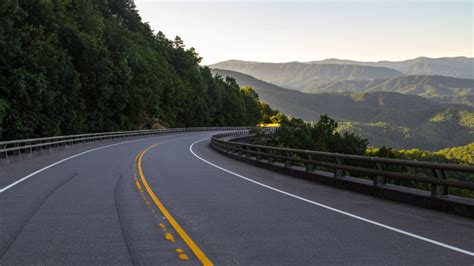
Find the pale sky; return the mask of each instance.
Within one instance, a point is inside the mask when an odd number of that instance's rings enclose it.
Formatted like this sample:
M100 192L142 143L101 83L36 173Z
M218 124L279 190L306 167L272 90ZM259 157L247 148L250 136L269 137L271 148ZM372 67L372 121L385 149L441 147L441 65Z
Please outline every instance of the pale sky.
M430 57L461 56L473 57L473 38L474 34L473 1L448 1L438 2L426 0L373 1L323 1L319 0L286 2L265 0L253 1L189 1L137 0L135 2L144 22L148 22L153 30L164 32L168 38L173 39L177 35L183 39L187 47L194 47L203 59L203 64L210 64L230 59L271 62L308 61L335 58L369 61L388 60L401 60L424 56Z

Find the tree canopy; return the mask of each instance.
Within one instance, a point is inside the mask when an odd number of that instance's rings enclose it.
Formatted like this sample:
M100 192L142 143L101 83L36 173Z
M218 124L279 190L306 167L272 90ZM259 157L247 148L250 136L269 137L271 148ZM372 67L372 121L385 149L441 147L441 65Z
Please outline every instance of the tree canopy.
M315 123L309 123L297 118L289 118L278 113L272 117L274 122L278 122L282 124L273 134L267 135L257 134L257 141L261 144L300 149L320 151L364 155L368 145L368 140L360 137L352 133L346 133L341 134L336 131L338 123L326 115L320 116L320 120Z
M247 89L240 89L235 80L229 78L213 77L209 69L198 65L201 59L193 48L186 48L181 38L167 39L162 32L154 33L147 24L143 23L132 0L91 1L87 0L2 0L0 4L0 133L1 139L11 139L79 133L150 128L159 123L169 127L243 125L253 125L260 119L258 97Z

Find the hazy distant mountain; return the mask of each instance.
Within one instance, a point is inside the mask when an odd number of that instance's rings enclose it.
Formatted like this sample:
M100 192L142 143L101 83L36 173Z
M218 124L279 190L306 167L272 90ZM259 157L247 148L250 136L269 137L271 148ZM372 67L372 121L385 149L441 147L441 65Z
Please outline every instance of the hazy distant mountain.
M209 67L235 71L253 76L259 79L287 88L299 90L311 89L330 82L346 80L362 80L389 79L405 75L396 70L383 67L378 67L355 65L327 64L311 64L295 62L287 63L264 63L233 60L229 60L212 65Z
M384 67L394 69L409 75L438 75L469 79L474 79L474 58L462 57L454 57L434 58L420 57L418 58L401 61L390 61L368 62L354 61L350 60L330 59L307 62L310 64L344 64L379 67Z
M474 140L474 108L465 106L442 104L414 95L407 95L391 92L337 93L329 93L309 94L283 88L239 72L217 69L212 69L213 72L220 75L233 77L242 86L252 86L259 95L261 100L289 115L309 121L319 120L319 115L326 113L341 123L341 130L350 130L355 131L368 138L373 146L389 145L393 147L406 149L415 148L434 150L454 146L464 145Z
M463 79L441 76L415 75L409 75L386 80L356 81L343 81L333 82L321 85L316 88L304 90L311 93L322 92L358 92L381 91L388 91L397 92L405 94L412 94L436 100L442 102L460 103L474 106L474 79Z

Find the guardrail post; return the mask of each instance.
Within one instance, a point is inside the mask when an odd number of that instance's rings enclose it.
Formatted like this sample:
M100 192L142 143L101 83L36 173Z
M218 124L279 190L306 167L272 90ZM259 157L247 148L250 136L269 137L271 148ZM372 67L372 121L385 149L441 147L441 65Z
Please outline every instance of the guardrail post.
M285 167L291 168L292 166L292 153L290 152L286 152L286 157L287 157L285 161Z
M1 157L1 158L5 159L8 158L8 152L6 151L4 152L2 152ZM1 144L0 149L6 149L7 147L7 145L2 145Z
M211 139L211 146L217 147L219 149L223 151L224 151L228 152L229 150L228 145L227 143L219 142L215 141L217 140Z
M249 151L251 151L250 147L247 146L246 148L245 146L245 150L247 150L246 154L245 152L245 157L250 158L251 158L251 153Z
M268 151L267 163L269 164L273 164L274 162L273 151L271 150Z
M310 163L306 163L306 172L313 172L314 170L314 164ZM313 161L313 156L311 154L307 154L307 158L309 161Z
M233 143L231 145L232 150L231 153L234 154L239 155L238 146L237 144Z
M243 149L242 145L238 145L238 149L239 149L237 153L238 156L240 156L244 155L244 152L242 151Z
M381 186L386 184L386 180L385 176L379 175L377 175L374 179L374 186ZM377 170L381 171L385 171L384 165L382 163L378 162L375 162Z
M258 154L256 154L256 160L259 161L263 158L262 157L260 153L261 153L261 149L259 148L258 148L257 149Z
M344 176L344 170L342 169L338 169L336 168L335 170L334 177L339 178L345 177ZM339 165L344 165L343 160L339 158L336 158L336 163Z
M17 152L16 156L17 154L19 157L21 153L21 149L18 149ZM14 148L18 148L19 146L18 144L14 144L13 146ZM11 153L14 154L14 152Z
M446 185L432 184L431 185L431 196L434 198L447 196L448 194L448 188ZM434 175L437 179L441 179L446 180L446 176L444 170L442 169L432 169L432 171Z
M25 152L27 152L31 154L32 152L32 148L30 147L26 149L28 150L26 151L25 149ZM29 146L32 144L29 142L27 142L25 146Z

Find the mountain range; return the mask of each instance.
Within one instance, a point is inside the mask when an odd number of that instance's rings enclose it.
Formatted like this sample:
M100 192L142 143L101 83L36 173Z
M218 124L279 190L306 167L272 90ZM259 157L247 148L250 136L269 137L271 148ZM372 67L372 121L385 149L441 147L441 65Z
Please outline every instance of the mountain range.
M459 103L474 106L474 80L470 79L464 79L442 76L420 75L408 75L389 79L365 80L360 81L348 80L327 83L316 88L304 90L304 92L312 93L321 92L359 92L382 91L388 91L406 94L412 94L432 99L440 102L451 103Z
M283 87L302 91L312 89L330 82L349 80L363 80L388 79L403 76L404 74L396 70L383 67L378 67L355 65L331 64L312 64L296 62L286 63L267 63L253 62L234 60L229 60L208 66L214 68L230 70L253 76L257 78L274 84Z
M379 146L386 145L394 148L403 149L419 148L427 150L436 150L448 147L464 145L474 140L474 108L469 105L440 103L423 97L386 91L354 92L334 92L306 93L281 87L276 85L239 72L220 69L212 69L213 74L232 77L242 86L250 86L254 88L262 101L288 115L301 118L307 121L317 121L320 114L327 114L339 122L341 131L350 130L368 138L372 146Z
M333 64L356 65L378 67L382 67L394 69L408 75L437 75L461 78L470 79L474 79L474 58L462 57L452 57L436 58L418 57L418 58L400 61L389 61L367 62L349 60L333 59L329 59L318 61L306 62L312 64Z

